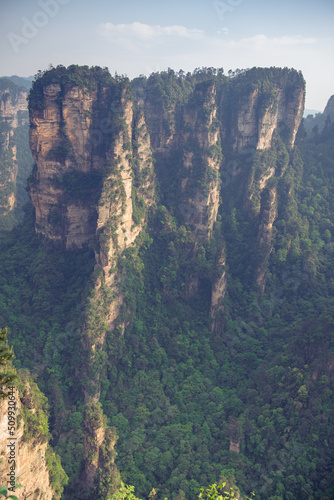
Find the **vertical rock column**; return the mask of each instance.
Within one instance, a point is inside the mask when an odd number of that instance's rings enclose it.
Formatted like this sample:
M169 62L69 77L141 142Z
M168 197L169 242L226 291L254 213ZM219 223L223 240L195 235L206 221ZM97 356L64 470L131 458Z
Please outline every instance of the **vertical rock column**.
M14 130L19 126L19 112L27 112L27 91L16 88L14 84L6 79L1 79L3 82L2 87L5 87L0 92L0 144L1 150L0 155L2 167L0 174L0 190L1 194L0 203L0 215L7 215L13 210L16 202L16 182L18 170L16 151L16 146L13 142ZM5 85L7 80L10 86Z
M88 91L77 86L67 89L63 89L60 84L53 84L43 87L43 93L44 103L41 109L30 109L31 126L30 133L30 145L36 165L33 174L33 179L30 185L30 195L36 211L36 219L35 223L36 231L68 248L81 247L95 236L97 212L93 194L88 187L83 191L81 184L102 175L103 160L92 146L90 138L95 126L93 119L93 108L97 98L97 90Z
M219 190L220 186L219 171L221 160L221 152L219 130L219 125L217 120L216 93L215 85L211 84L204 90L195 90L193 103L189 104L184 113L184 127L185 131L183 135L183 169L181 183L181 199L180 210L184 218L186 227L192 230L196 241L200 244L209 239L212 234L214 222L216 221L219 205Z

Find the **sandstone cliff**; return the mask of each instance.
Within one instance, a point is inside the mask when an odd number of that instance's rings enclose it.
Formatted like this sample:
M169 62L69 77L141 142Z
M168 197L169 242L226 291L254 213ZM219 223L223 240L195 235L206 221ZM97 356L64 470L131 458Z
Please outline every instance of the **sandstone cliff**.
M285 71L278 77L276 69L266 74L254 69L241 75L238 85L222 93L219 116L222 124L222 150L225 157L222 170L223 187L222 194L222 203L224 207L224 198L230 200L232 191L234 198L233 203L243 207L244 218L252 225L256 226L257 237L255 247L249 246L249 260L255 254L255 266L252 280L259 294L263 293L265 289L267 264L272 250L272 243L274 231L273 227L277 214L277 179L283 177L289 161L288 150L294 147L295 138L301 122L304 108L305 94L303 80L295 74ZM226 290L226 272L213 284L211 307L211 314L214 320L213 328L218 328L217 315L223 308L223 300ZM224 255L220 261L226 261Z
M184 112L184 131L182 139L183 159L183 168L181 182L180 210L184 218L185 224L192 230L197 242L201 243L209 238L212 234L213 226L218 214L220 191L219 170L222 157L220 143L219 124L217 120L216 87L212 83L201 88L196 88L193 98Z
M135 223L138 192L133 180L140 170L146 173L147 179L142 182L141 204L148 206L152 203L152 195L145 194L152 182L152 166L151 145L156 162L156 172L161 183L170 182L173 175L178 175L173 185L177 196L175 208L186 226L192 232L198 245L207 240L212 233L220 205L220 187L219 173L230 160L238 163L237 171L243 170L239 195L244 198L245 207L258 214L265 213L261 200L271 178L284 174L274 165L254 166L255 155L272 147L276 136L282 136L289 147L293 147L296 134L302 117L304 102L304 89L294 73L284 72L278 79L275 72L263 83L256 72L250 70L254 83L242 88L243 74L239 85L228 92L220 87L217 99L217 83L210 80L195 85L193 93L188 93L186 103L181 103L176 91L170 96L166 106L149 88L137 90L137 105L126 90L116 98L109 95L107 87L101 90L96 83L88 90L77 85L64 85L53 83L43 86L43 104L41 109L32 109L30 143L36 163L30 194L36 210L36 231L62 243L66 248L79 247L89 242L98 241L98 262L101 267L106 285L112 287L116 278L113 272L116 257L132 244L141 230L141 223ZM258 242L266 240L266 247L270 247L270 229L262 219L259 224ZM118 296L108 318L108 324L113 323L117 317L122 298ZM179 165L178 170L168 171L175 158ZM256 275L255 280L263 288L264 279ZM116 119L122 124L117 129L111 125ZM276 217L271 209L271 225ZM160 90L162 97L167 92Z
M28 89L19 88L6 78L0 78L0 146L1 150L0 155L0 215L7 215L13 210L16 200L16 182L18 170L16 145L13 138L15 129L20 125L28 124L27 101Z
M84 388L87 415L91 413L88 409L97 407L100 395L100 378L103 368L100 361L106 336L111 335L114 328L124 329L125 323L118 319L124 298L121 291L122 276L117 267L118 260L126 249L132 246L145 224L147 211L154 200L153 165L150 142L144 117L142 101L135 102L131 95L131 90L126 80L117 82L110 77L107 85L101 86L98 79L93 78L89 85L67 83L63 79L43 85L32 96L30 103L31 128L30 133L30 144L36 164L30 186L30 195L36 211L36 231L68 249L91 244L95 250L96 262L96 280L83 315L83 328L82 343L87 362L85 369L89 382ZM85 458L81 482L86 488L86 492L80 490L82 499L92 489L101 463L101 448L109 431L104 424L91 426L89 417L86 422ZM110 451L115 446L110 439Z
M232 136L234 139L234 147L235 151L239 151L247 147L253 147L257 150L263 150L271 147L274 134L275 131L284 132L290 146L293 146L295 139L303 114L305 98L303 88L298 88L293 91L273 85L269 95L261 93L261 89L257 87L248 95L243 95L233 114L232 121Z
M124 89L123 95L118 99L109 95L108 89L97 90L97 85L89 91L76 85L64 89L59 83L43 86L43 109L31 109L31 118L30 145L36 164L30 189L30 195L36 210L36 231L62 244L67 248L80 247L92 240L100 239L101 244L99 256L102 267L105 268L105 276L109 279L109 269L116 247L121 251L133 242L140 230L133 222L133 203L132 196L134 171L131 163L140 157L140 168L151 168L149 139L142 140L141 136L132 131L135 124L133 103ZM110 241L113 230L117 232L117 243L104 245L103 241ZM133 154L132 141L139 138L140 142L139 151ZM140 127L146 127L141 118L135 117Z
M90 139L90 131L94 132L94 125L91 117L93 105L96 99L96 89L90 93L85 93L77 87L71 88L62 97L60 84L52 84L43 88L45 103L42 111L37 110L31 113L30 145L36 164L34 172L34 181L31 185L30 195L36 210L36 231L41 232L49 238L62 243L68 248L75 246L80 247L85 243L95 234L97 217L96 202L91 200L94 195L94 190L98 189L98 183L102 168L101 161ZM64 182L72 180L61 177L69 173L75 183L75 194L64 189ZM80 199L83 190L86 199ZM81 180L81 192L78 185Z
M61 484L52 485L51 475L49 467L55 454L50 450L48 443L49 436L48 431L47 417L42 407L45 403L45 398L40 392L37 387L26 373L22 373L15 381L9 397L0 401L0 444L1 456L0 471L1 485L12 486L7 481L11 476L13 483L23 485L16 492L17 496L23 500L31 498L38 500L52 500L60 497L63 488ZM9 411L15 408L14 417L9 426ZM63 479L67 478L63 472ZM13 475L8 476L9 472Z

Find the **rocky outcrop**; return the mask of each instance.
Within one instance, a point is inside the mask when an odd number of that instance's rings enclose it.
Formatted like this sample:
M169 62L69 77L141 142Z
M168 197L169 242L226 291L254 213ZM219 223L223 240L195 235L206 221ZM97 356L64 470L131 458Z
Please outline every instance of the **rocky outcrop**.
M63 97L61 86L57 84L51 84L43 88L44 100L43 110L35 110L30 113L31 126L30 133L30 145L36 165L33 173L34 179L30 186L30 195L36 211L36 230L51 239L62 243L66 248L79 247L88 242L95 234L97 217L96 202L93 198L99 186L99 179L102 175L103 161L96 152L91 139L96 128L92 118L93 106L96 100L96 90L85 92L76 86L67 90ZM70 192L68 186L64 184L72 184L73 188Z
M100 483L109 485L109 494L114 493L120 485L120 480L118 471L114 463L115 455L114 447L116 442L116 434L114 429L107 428L100 403L90 403L86 405L84 419L85 438L84 439L84 451L85 455L84 468L78 488L78 497L83 499L87 498L91 498L91 492L94 487L94 482L98 472L98 468L103 468L106 473L106 477L100 477ZM105 491L101 491L101 485L99 494L104 495L108 489Z
M16 491L20 499L24 500L32 498L39 500L52 500L59 497L53 489L50 479L50 475L46 459L46 452L48 445L46 436L41 433L42 422L37 422L40 428L35 427L32 432L32 424L29 424L29 415L36 417L41 414L37 410L37 404L28 381L23 384L19 377L20 392L15 385L10 391L10 395L5 399L0 401L0 445L1 455L0 470L1 484L10 487L21 483L22 487ZM9 425L9 415L14 416Z
M0 78L0 157L1 161L0 182L0 215L6 215L12 211L15 205L16 199L16 182L18 170L16 146L14 140L14 130L20 125L28 124L27 101L27 89L19 88L6 78Z
M150 131L150 140L154 151L166 154L177 143L176 129L175 124L175 103L169 110L164 110L161 102L153 102L147 99L142 101L142 105L145 115L145 119Z
M176 97L169 97L168 106L157 95L165 95L160 83L149 92L142 84L138 88L136 105L126 88L116 97L110 97L107 86L102 89L96 83L88 89L83 86L52 83L43 87L43 107L31 111L31 125L30 141L36 166L30 192L36 211L36 230L49 238L61 242L66 248L79 247L95 241L97 261L104 277L96 282L96 291L100 290L102 283L112 290L117 290L120 276L113 272L118 256L135 241L141 230L140 208L153 203L153 163L151 148L156 161L155 169L162 184L173 175L169 169L175 158L179 158L178 184L173 183L178 192L178 212L185 226L193 233L196 244L203 244L212 234L220 205L220 187L219 172L223 164L237 155L248 155L248 167L244 172L238 196L244 199L245 208L261 217L258 232L258 253L264 258L257 268L254 279L260 290L264 291L266 266L271 250L272 228L276 215L274 189L268 188L273 177L283 175L273 164L262 165L260 170L251 165L256 155L271 148L277 135L281 135L292 148L302 116L304 104L304 89L300 75L286 71L269 73L272 79L260 80L256 69L250 71L250 79L253 83L242 91L232 87L232 94L220 88L217 96L217 83L211 79L197 84L182 105ZM213 285L211 311L216 314L225 292L227 278L224 274ZM115 325L124 298L118 291L111 302L106 320L108 325ZM197 286L191 281L188 292L192 295L196 292ZM136 176L141 179L141 186L136 185ZM115 120L122 124L118 128L113 125ZM98 341L103 343L103 334Z
M164 109L162 105L148 99L144 107L146 120L150 134L153 153L156 161L155 165L156 173L161 185L171 185L170 189L175 191L174 196L176 202L175 210L178 214L180 222L192 233L195 242L194 253L198 250L199 246L208 241L212 235L219 208L220 190L220 182L219 171L222 157L220 131L218 117L217 90L215 82L210 81L197 84L185 103L170 99L168 108ZM192 297L197 293L199 284L198 278L188 275L188 281L185 287L184 296L188 299ZM167 191L166 195L167 199L171 193ZM174 165L180 168L176 171Z
M216 265L218 277L214 281L212 287L211 300L210 315L213 319L212 328L213 331L218 331L221 326L217 317L219 312L223 310L223 303L225 295L227 288L227 276L225 266L226 262L225 249L223 248L220 254L219 259Z
M147 210L154 200L153 163L150 140L145 121L142 102L135 102L125 81L116 82L109 79L110 86L101 87L97 78L88 86L65 83L65 78L58 81L42 85L40 91L42 95L34 94L30 104L31 129L30 134L30 144L36 164L30 186L30 195L36 211L35 231L69 249L92 244L95 250L97 278L83 314L82 344L87 361L85 368L88 382L83 389L87 416L95 412L100 397L101 353L104 348L106 335L111 334L116 325L121 331L126 325L118 319L124 299L121 289L122 274L117 267L118 261L125 250L134 244L146 221ZM84 448L85 456L82 478L86 491L80 490L79 498L84 498L92 490L101 461L101 450L109 430L104 424L87 417ZM114 446L111 439L110 450Z
M10 81L7 87L5 79L7 78L0 78L1 89L0 92L0 113L2 119L10 123L12 128L16 128L20 124L26 124L30 121L27 113L28 109L27 97L28 93L27 89L15 87Z
M227 154L224 164L229 166L228 175L232 182L239 183L239 187L237 196L243 206L245 215L253 225L258 219L256 258L256 264L252 281L260 294L265 290L267 264L272 250L273 230L273 225L277 216L277 188L273 178L283 176L289 159L284 145L276 143L278 137L282 138L286 146L292 148L303 116L305 96L304 86L301 80L298 84L291 80L297 76L291 74L283 82L278 79L268 82L259 81L251 86L251 90L240 92L233 90L232 95L234 100L233 106L229 105L228 100L231 94L223 94L220 106L223 123L222 132L222 143L231 143L231 149ZM226 277L224 272L222 277L213 283L211 305L211 315L213 319L213 328L216 330L220 328L217 322L217 313L223 309L223 300L226 289ZM265 152L274 147L280 149L281 164L270 158Z
M273 224L277 216L277 190L275 186L265 192L266 196L262 203L261 220L258 232L257 250L258 254L258 264L255 270L254 278L260 294L264 293L266 281L265 277L267 268L267 265L272 248L273 228Z
M247 95L242 96L238 104L232 113L232 129L233 145L234 151L240 151L250 146L256 150L263 150L271 147L275 131L277 131L284 134L290 147L294 145L296 135L303 115L305 100L304 88L297 88L292 92L285 85L283 88L273 85L270 94L263 94L259 86L253 90Z
M240 453L240 426L238 422L231 418L228 425L230 444L229 451L231 452Z
M104 178L98 210L97 233L101 241L99 259L103 268L105 283L109 286L113 285L114 276L111 270L115 265L115 258L133 243L142 229L140 213L136 221L134 216L139 203L148 207L154 202L154 190L152 179L153 165L149 138L142 110L136 110L136 119L134 115L133 102L123 97L122 102L121 118L124 124L124 130L117 135L112 148L108 155L114 167L109 175ZM136 183L136 176L142 178L141 182ZM113 321L116 317L110 317L108 321ZM132 165L135 165L135 172Z
M201 244L212 235L213 227L217 217L219 205L220 188L219 173L222 153L221 152L219 127L217 119L216 88L214 84L210 84L202 88L197 88L192 99L184 113L184 131L182 139L183 165L181 184L180 209L187 227L192 230L197 242Z
M134 176L132 162L137 159L132 153L134 117L133 103L124 93L119 102L113 102L105 88L98 96L96 88L89 90L75 86L64 89L58 84L51 84L43 87L44 103L42 110L31 110L30 144L36 164L30 189L30 195L36 210L36 231L62 244L67 248L80 247L92 240L101 239L99 257L107 280L111 279L109 271L117 248L121 252L134 241L140 231L140 227L133 227L133 206L132 193ZM149 138L140 142L140 147L137 154L142 158L139 168L151 169ZM113 120L120 120L121 130L113 129ZM111 115L111 106L117 106L117 110Z

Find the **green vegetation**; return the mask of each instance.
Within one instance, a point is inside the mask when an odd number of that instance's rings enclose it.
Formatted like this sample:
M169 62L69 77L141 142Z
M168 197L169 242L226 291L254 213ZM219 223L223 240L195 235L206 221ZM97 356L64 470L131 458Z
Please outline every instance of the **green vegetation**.
M123 82L126 84L129 80L125 77L119 77L117 74L114 79L110 74L107 68L101 68L97 66L92 67L84 66L72 65L67 68L59 64L56 68L52 67L45 71L40 71L37 73L29 94L29 107L30 111L42 111L44 104L44 96L43 87L50 85L59 86L60 92L58 97L60 104L64 96L64 91L74 87L78 87L82 89L93 90L100 90L106 87L114 88L115 83Z
M7 339L7 329L0 329L0 399L7 399L9 387L15 387L18 391L18 396L20 399L20 410L16 405L16 413L15 422L20 429L24 425L24 432L22 437L22 441L34 444L48 442L50 439L48 420L48 412L49 408L46 397L42 394L37 385L33 380L28 370L21 370L17 373L13 367L11 361L14 355L11 349L9 349ZM64 485L68 483L68 478L61 465L60 458L48 444L46 451L46 464L50 473L50 482L56 498L60 498L64 489ZM16 495L8 495L8 489L1 486L0 491L1 495L7 498L17 499ZM16 485L16 488L21 487L21 485Z
M49 472L51 486L57 499L61 497L64 490L64 486L68 483L68 477L62 467L60 457L54 452L50 446L48 446L46 452L45 459L46 457L46 464L48 468Z
M36 384L27 370L20 370L18 378L15 383L15 387L18 389L20 400L22 405L18 419L19 425L24 425L24 433L22 439L24 442L35 443L43 443L49 441L51 437L49 430L49 406L47 398L41 392ZM56 498L60 498L65 486L68 482L68 478L62 467L59 455L55 453L49 443L48 443L45 457L50 476L50 484L54 492Z
M275 96L275 91L279 88L284 88L285 94L288 99L294 96L295 90L305 89L305 81L301 72L287 68L279 68L275 67L267 68L255 68L237 74L234 78L236 83L233 87L234 95L239 99L244 99L252 91L258 88L261 98L261 102L260 115L264 111L265 106L269 107L273 97Z
M334 452L333 401L334 225L334 131L331 127L311 141L300 131L295 149L290 148L287 131L281 126L269 150L234 151L231 132L222 133L216 145L207 147L194 132L205 134L221 131L233 114L233 108L258 88L258 119L274 103L278 88L284 88L289 99L304 87L303 75L293 70L273 68L266 70L257 68L225 76L222 70L200 68L192 74L165 72L135 79L130 90L127 79L110 77L104 69L55 67L37 78L30 96L30 110L43 109L43 84L60 84L61 94L74 84L82 88L110 88L107 110L112 130L97 147L106 153L117 133L126 132L120 104L121 95L145 97L150 140L155 149L156 201L148 211L149 181L154 177L149 165L142 166L139 151L140 130L134 130L135 141L123 147L133 168L133 223L145 225L135 243L120 254L115 235L120 214L112 214L95 248L65 251L34 235L32 208L27 204L24 222L0 239L0 322L8 327L10 343L14 346L17 367L29 368L50 404L50 423L41 413L47 402L30 382L37 398L36 417L25 415L30 438L46 439L50 431L53 446L69 479L63 498L75 498L80 479L83 457L89 465L97 463L96 498L137 500L133 491L140 497L175 500L248 498L254 491L258 500L333 499ZM114 200L124 210L120 159L107 157L103 174L85 174L72 170L53 181L64 188L65 198L95 203L103 191L102 205ZM217 181L207 159L216 158L221 166L219 174L223 182L229 160L239 167L221 192L222 201L211 239L198 242L183 215L180 200L207 195L211 183ZM115 289L108 288L92 251L107 251L110 240L115 246ZM225 270L227 275L226 296L213 326L210 310L212 288ZM67 479L53 451L47 457L58 495ZM261 242L259 228L271 210L272 192L276 198L271 241ZM110 306L121 294L124 298L120 313L111 327L108 321ZM259 294L255 278L259 265L266 266L266 292ZM166 152L161 149L160 139L175 134L181 139ZM52 225L62 224L57 206L49 215ZM95 438L99 430L107 436L99 450ZM184 152L194 153L188 169L184 165ZM103 117L102 99L91 116ZM211 99L218 112L211 124ZM185 124L185 112L196 118ZM124 482L118 491L114 491L121 478Z
M12 349L8 347L7 333L7 329L0 329L0 400L6 398L8 394L7 386L14 383L16 379L16 372L12 365L12 361L14 357Z
M97 204L102 187L102 175L98 172L88 172L90 173L72 170L68 170L64 175L55 179L54 183L57 188L63 188L65 196L72 200L80 200L86 203L89 199Z
M48 413L49 408L46 397L42 394L37 385L32 379L28 371L21 370L19 379L16 384L16 386L19 391L20 399L23 404L22 409L21 416L24 422L24 430L23 441L37 440L40 442L47 442L50 437L48 422Z
M132 486L126 485L123 483L121 483L121 486L118 492L113 495L110 500L139 500L134 494L134 487Z
M18 497L14 495L8 495L8 488L6 487L0 487L0 495L3 497L7 498L11 498L13 500L18 500Z
M227 486L226 481L220 485L214 484L207 488L206 489L202 488L200 493L198 497L199 500L227 500L240 498L239 493L235 488ZM251 497L254 497L254 492L252 492ZM250 497L247 496L247 500L250 500Z
M241 498L235 488L226 486L226 482L221 485L214 484L209 487L205 489L202 487L198 496L198 500L228 500ZM118 492L111 497L110 500L139 500L134 494L134 487L126 485L125 486L123 482ZM152 499L156 494L155 488L153 488L148 498L148 499ZM251 496L254 497L254 492L252 492ZM251 500L248 496L247 500Z

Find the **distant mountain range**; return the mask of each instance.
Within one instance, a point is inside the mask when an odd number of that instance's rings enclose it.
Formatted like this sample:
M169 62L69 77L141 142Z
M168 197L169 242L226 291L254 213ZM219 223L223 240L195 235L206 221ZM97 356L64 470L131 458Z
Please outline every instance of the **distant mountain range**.
M24 77L20 77L16 75L11 75L13 76L7 77L9 79L18 86L27 87L25 88L30 89L31 86L34 78L34 76Z
M320 113L321 113L323 112L319 110L309 109L305 109L304 112L303 117L305 118L310 115L314 115L314 116Z

